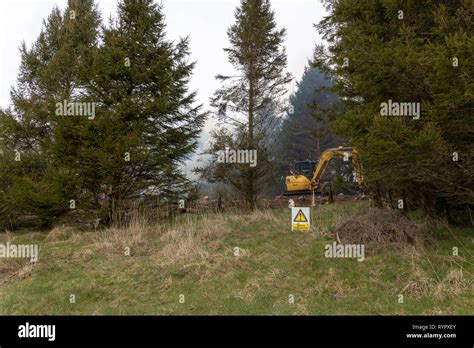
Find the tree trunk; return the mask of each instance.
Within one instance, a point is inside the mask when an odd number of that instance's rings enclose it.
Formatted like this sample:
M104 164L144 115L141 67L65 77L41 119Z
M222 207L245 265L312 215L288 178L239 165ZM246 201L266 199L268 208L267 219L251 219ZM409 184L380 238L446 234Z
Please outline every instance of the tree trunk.
M328 203L330 204L334 203L334 199L332 187L332 184L330 184L329 187L328 199Z
M249 69L249 96L248 129L248 148L250 151L254 150L254 117L255 99L254 101L255 94L254 85L255 81L254 80L255 76L254 71L254 65L251 61ZM254 180L254 169L250 167L249 169L248 184L248 193L247 202L249 209L253 211L255 208L255 203Z

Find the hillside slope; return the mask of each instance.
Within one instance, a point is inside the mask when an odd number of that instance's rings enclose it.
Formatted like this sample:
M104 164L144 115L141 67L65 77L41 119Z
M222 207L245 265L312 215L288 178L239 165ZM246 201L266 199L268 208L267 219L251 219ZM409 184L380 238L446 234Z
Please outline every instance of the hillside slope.
M128 229L112 229L99 232L57 228L49 232L1 233L0 243L39 243L40 253L39 261L33 264L26 260L0 258L0 314L94 314L225 315L313 315L362 314L472 314L474 296L472 276L474 272L474 242L472 231L439 227L434 232L438 243L425 250L408 253L383 252L375 255L366 255L365 260L325 258L324 247L334 241L332 230L343 218L367 208L368 203L364 201L318 206L314 210L312 232L306 233L291 233L288 209L263 210L247 215L234 213L212 214L201 216L183 215L171 223L148 227L137 221ZM452 256L452 247L459 247L459 256ZM403 295L403 303L399 303L399 294ZM73 293L76 303L70 302Z

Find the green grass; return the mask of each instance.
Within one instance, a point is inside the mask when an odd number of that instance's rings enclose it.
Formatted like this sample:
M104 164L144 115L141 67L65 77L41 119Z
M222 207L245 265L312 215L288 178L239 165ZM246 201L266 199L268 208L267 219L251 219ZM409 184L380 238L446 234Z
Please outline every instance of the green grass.
M0 314L41 314L104 315L108 314L209 315L263 315L410 314L474 314L473 274L474 236L472 230L441 227L433 231L438 240L437 244L415 255L386 252L375 255L366 255L365 261L359 263L354 259L330 259L324 257L324 246L333 241L332 232L339 220L367 207L367 201L325 205L317 206L312 214L313 226L309 233L291 233L288 209L260 211L247 215L234 213L214 214L196 217L180 216L174 222L145 228L143 234L135 239L105 237L97 239L97 232L69 231L64 238L46 238L47 232L28 232L12 235L0 234L0 244L8 240L17 243L36 242L40 244L40 260L32 267L28 261L0 259ZM169 230L177 230L173 242L163 236ZM133 256L125 256L122 250L127 245L131 246ZM194 231L189 240L182 237L190 229ZM453 246L459 247L459 256L452 256ZM404 304L397 303L400 292L404 295ZM70 294L75 294L76 303L70 304ZM181 247L177 249L165 249L174 243ZM234 255L234 247L240 248L240 257ZM185 296L185 303L179 303L181 293ZM289 294L294 295L294 303L289 303Z

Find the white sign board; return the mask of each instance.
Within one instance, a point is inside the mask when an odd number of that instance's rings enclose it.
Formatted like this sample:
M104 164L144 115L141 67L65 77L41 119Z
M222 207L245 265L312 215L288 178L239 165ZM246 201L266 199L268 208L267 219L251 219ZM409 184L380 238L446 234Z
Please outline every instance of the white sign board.
M291 210L291 221L292 231L298 231L305 232L309 231L310 225L310 208L308 207L292 207Z

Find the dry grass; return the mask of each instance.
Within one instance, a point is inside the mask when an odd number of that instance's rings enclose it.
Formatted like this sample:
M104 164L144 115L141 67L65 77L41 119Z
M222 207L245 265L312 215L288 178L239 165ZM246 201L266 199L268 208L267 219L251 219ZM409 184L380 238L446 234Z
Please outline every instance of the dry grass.
M438 299L442 299L451 296L459 295L467 290L474 291L472 277L465 275L465 272L462 267L452 268L449 269L444 277L440 277L433 268L434 274L431 274L422 268L419 264L415 264L412 259L412 270L409 281L406 285L400 292L402 294L406 294L417 297L420 296L431 296ZM425 253L423 256L430 262L428 257Z
M329 268L327 274L323 276L319 285L318 286L317 291L320 295L325 291L331 292L334 298L345 296L351 293L352 291L351 287L346 284L337 273L337 270L333 268Z
M70 238L74 235L74 228L70 227L54 227L48 234L45 239L45 241L49 242L62 241L68 240Z
M229 224L237 222L241 225L246 225L261 221L265 221L269 223L275 223L280 222L278 218L272 211L266 210L257 210L246 215L233 215L224 217L220 214L206 215L199 219L193 217L189 217L183 222L169 226L161 235L160 240L162 246L155 255L154 259L156 263L161 266L171 264L187 264L206 261L211 258L214 265L217 259L221 259L221 255L233 255L233 250L224 250L220 253L216 252L223 247L225 238L232 230ZM240 248L239 253L239 257L243 257L248 256L248 250ZM209 263L208 266L213 267Z
M160 237L160 241L163 243L163 247L155 254L154 261L160 266L172 263L188 263L205 260L209 258L212 252L220 248L223 244L223 238L230 232L230 228L225 220L218 217L207 217L200 220L189 218L183 223L173 225Z
M35 262L31 262L30 259L24 258L0 258L0 285L15 280L21 280L30 277L39 267L39 261ZM24 242L18 242L14 233L8 230L2 235L2 243L6 243L8 242L16 244L21 243L30 243L26 241ZM35 239L40 237L40 233L32 233L30 238Z
M107 254L116 255L114 254L124 255L125 252L129 250L131 255L146 255L149 250L149 246L147 242L150 229L145 218L139 214L135 214L131 220L128 226L122 227L114 227L85 235L86 237L90 239L96 248Z
M38 240L42 251L39 264L31 264L22 260L0 260L0 283L6 279L9 283L1 287L0 311L15 314L59 313L68 314L241 314L245 315L276 314L424 314L469 313L470 296L473 292L470 235L464 233L453 239L440 238L435 248L425 248L420 244L415 253L406 252L415 249L417 233L425 230L421 227L401 221L398 213L388 219L378 213L374 215L365 214L366 205L334 205L316 206L313 210L313 229L307 234L290 233L289 209L259 210L251 213L183 214L154 225L138 213L126 225L95 231L73 230L66 228L55 228L47 234L4 234L1 239L23 241ZM335 225L354 224L343 219L357 212L363 217L350 236L356 238L351 243L382 243L381 253L359 263L353 260L326 259L321 251L332 238ZM71 308L66 302L56 300L72 286L84 292L81 305ZM459 256L452 256L452 245L465 246ZM406 302L403 307L396 303L396 294L405 294ZM186 293L186 305L176 304L179 293ZM384 226L380 235L369 233L380 223ZM401 231L407 235L394 239L392 234ZM288 294L295 295L295 303L289 305ZM130 247L131 257L124 257L125 247ZM392 248L402 253L382 252ZM235 247L239 247L240 255L234 255ZM20 281L33 276L28 282ZM322 236L324 230L329 238Z
M436 279L430 275L422 268L418 265L413 263L412 272L410 279L406 285L399 293L402 294L408 294L411 296L419 296L431 293L431 291L434 287L436 283Z
M240 216L235 215L234 218L236 218L238 221L243 223L247 225L262 221L264 221L267 223L277 223L281 222L279 218L275 215L274 211L269 209L259 209L250 213Z
M433 291L435 297L439 298L443 298L446 296L456 296L467 290L469 290L472 294L474 291L472 277L467 277L464 273L462 268L457 269L451 269L442 281L437 284Z
M13 259L3 259L0 263L0 285L9 282L13 280L22 280L32 276L35 271L39 268L39 262L32 262L28 259L11 258Z
M203 215L198 218L190 216L183 221L176 221L172 223L168 223L150 225L144 215L135 211L128 226L114 227L97 231L79 233L68 227L62 228L57 227L50 231L46 238L47 242L61 241L68 240L72 242L83 242L90 243L90 247L75 254L78 259L86 259L92 255L92 249L97 250L109 256L122 256L128 247L132 256L151 256L151 261L160 266L175 264L190 264L203 261L216 256L214 252L222 247L224 238L231 230L226 219L219 214ZM262 218L277 220L273 213L258 211L249 215L243 220L240 216L239 221L246 221L248 217L255 221ZM241 257L245 254L245 250L241 250Z

